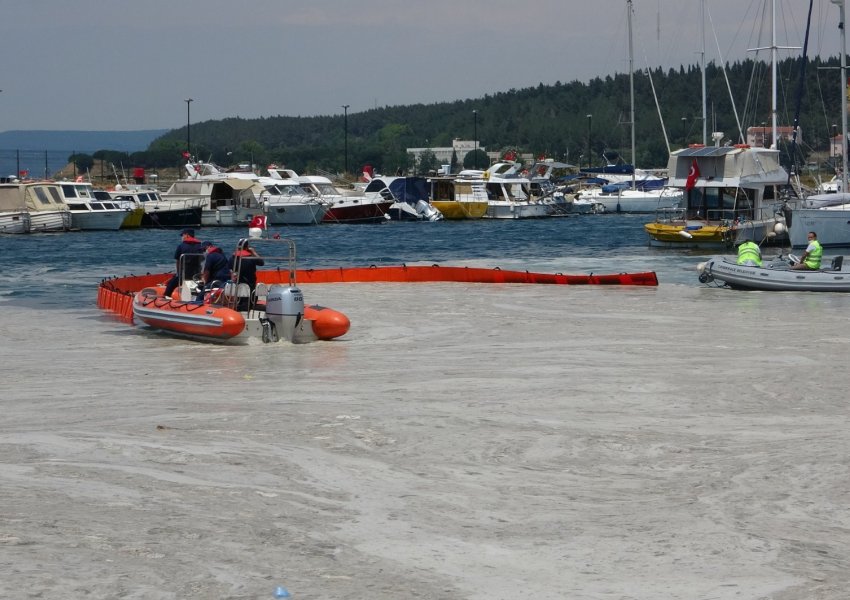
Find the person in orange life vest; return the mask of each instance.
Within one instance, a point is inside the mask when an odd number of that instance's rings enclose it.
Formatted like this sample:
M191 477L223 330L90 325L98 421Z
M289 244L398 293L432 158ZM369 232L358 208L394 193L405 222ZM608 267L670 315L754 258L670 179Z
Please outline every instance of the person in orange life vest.
M248 285L253 293L257 283L257 267L262 266L266 263L246 239L240 248L234 253L230 259L230 267L233 279L239 283L244 283ZM241 298L238 307L239 310L248 310L250 307L250 298Z
M202 245L206 253L206 257L203 266L202 277L205 287L214 281L219 281L223 283L230 280L231 274L229 263L221 249L212 242L208 241L204 241Z
M181 242L177 247L174 254L176 262L176 272L168 282L165 289L165 296L171 297L175 289L180 285L183 280L192 278L196 275L201 272L202 256L191 256L181 260L182 255L201 255L204 250L200 241L194 237L195 233L193 229L188 228L181 231Z

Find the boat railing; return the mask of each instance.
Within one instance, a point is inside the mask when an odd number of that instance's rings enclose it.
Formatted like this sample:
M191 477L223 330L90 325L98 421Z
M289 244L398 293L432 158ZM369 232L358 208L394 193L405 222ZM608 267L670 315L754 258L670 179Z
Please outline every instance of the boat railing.
M686 209L678 207L660 207L655 210L655 221L661 223L667 223L684 220L686 215Z

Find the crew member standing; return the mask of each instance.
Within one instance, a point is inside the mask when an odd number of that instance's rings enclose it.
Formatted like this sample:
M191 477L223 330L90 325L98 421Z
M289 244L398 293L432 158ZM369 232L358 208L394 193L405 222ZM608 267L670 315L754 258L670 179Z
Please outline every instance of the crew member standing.
M201 267L203 260L203 255L204 250L200 241L194 237L195 231L187 228L181 231L181 241L175 251L174 256L176 263L176 272L168 282L165 291L165 296L171 297L174 291L184 280L193 278L196 275L201 272ZM198 255L196 256L188 256L181 260L184 255Z

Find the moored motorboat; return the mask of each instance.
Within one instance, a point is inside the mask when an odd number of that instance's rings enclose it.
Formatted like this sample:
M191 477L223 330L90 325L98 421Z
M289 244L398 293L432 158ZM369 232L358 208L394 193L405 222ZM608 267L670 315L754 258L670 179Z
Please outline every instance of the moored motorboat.
M0 233L26 233L68 231L71 227L71 214L63 200L61 191L55 183L44 181L20 181L16 179L8 182L0 183Z
M791 269L791 265L798 260L792 255L781 256L766 262L761 267L737 264L734 257L716 256L698 265L699 281L706 284L724 285L734 289L773 291L850 292L850 269L844 269L842 256L837 256L824 268L817 270L803 270Z
M96 195L96 191L91 183L79 180L72 182L66 181L58 182L58 188L62 195L64 203L68 206L71 216L72 228L83 230L118 230L131 211L127 208L113 201L105 191L106 197Z

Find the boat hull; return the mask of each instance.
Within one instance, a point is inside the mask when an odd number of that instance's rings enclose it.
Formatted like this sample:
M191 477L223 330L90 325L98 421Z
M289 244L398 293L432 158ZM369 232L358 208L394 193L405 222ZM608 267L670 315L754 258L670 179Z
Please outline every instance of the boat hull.
M775 261L760 267L736 264L734 260L719 256L712 258L700 267L700 280L706 283L720 281L734 289L770 291L850 292L850 271L823 269L815 271L803 270L791 270L784 261Z
M120 229L128 211L122 209L120 210L107 210L99 211L93 210L71 211L71 220L73 229L86 230L92 230L115 231Z
M552 206L542 203L520 202L506 202L498 201L489 203L487 211L483 217L493 219L520 219L543 218L551 216L552 212Z
M135 208L129 209L125 217L120 226L121 229L132 229L141 228L145 213L144 208L140 207Z
M328 206L324 204L316 202L312 203L274 203L268 202L264 208L269 224L278 225L314 225L322 222L328 210Z
M30 220L29 213L25 211L15 212L6 212L0 213L0 233L13 234L23 234L30 232Z
M581 198L598 202L604 206L605 212L612 213L647 214L651 214L662 208L673 208L681 202L683 197L682 192L649 193L638 190L624 190L619 194L589 194Z
M839 209L828 208L816 209L797 209L793 210L789 233L791 247L798 249L804 248L808 245L807 232L816 231L819 242L823 248L850 248L850 207Z
M486 215L488 206L488 202L484 201L474 202L468 202L441 200L432 200L431 204L443 214L444 219L451 220L480 219Z
M164 286L157 286L143 289L133 296L132 314L135 319L155 329L176 335L195 339L224 342L243 342L251 338L261 339L266 342L270 341L268 328L264 327L265 315L264 310L239 311L229 307L215 304L179 300L164 297ZM350 320L341 312L318 305L310 305L305 307L292 338L293 343L304 343L316 340L331 340L344 335L350 328Z
M202 208L199 206L182 206L173 208L163 207L146 207L142 223L142 228L167 228L200 227L202 220Z
M54 232L67 231L72 228L72 221L70 212L66 211L30 211L30 232Z
M321 221L327 223L375 223L382 222L387 220L386 214L393 202L371 202L362 196L354 196L348 197L344 196L334 202Z
M734 233L729 226L714 224L705 224L698 222L664 223L660 221L644 224L644 228L650 239L650 245L656 247L705 248L731 248L734 240Z

